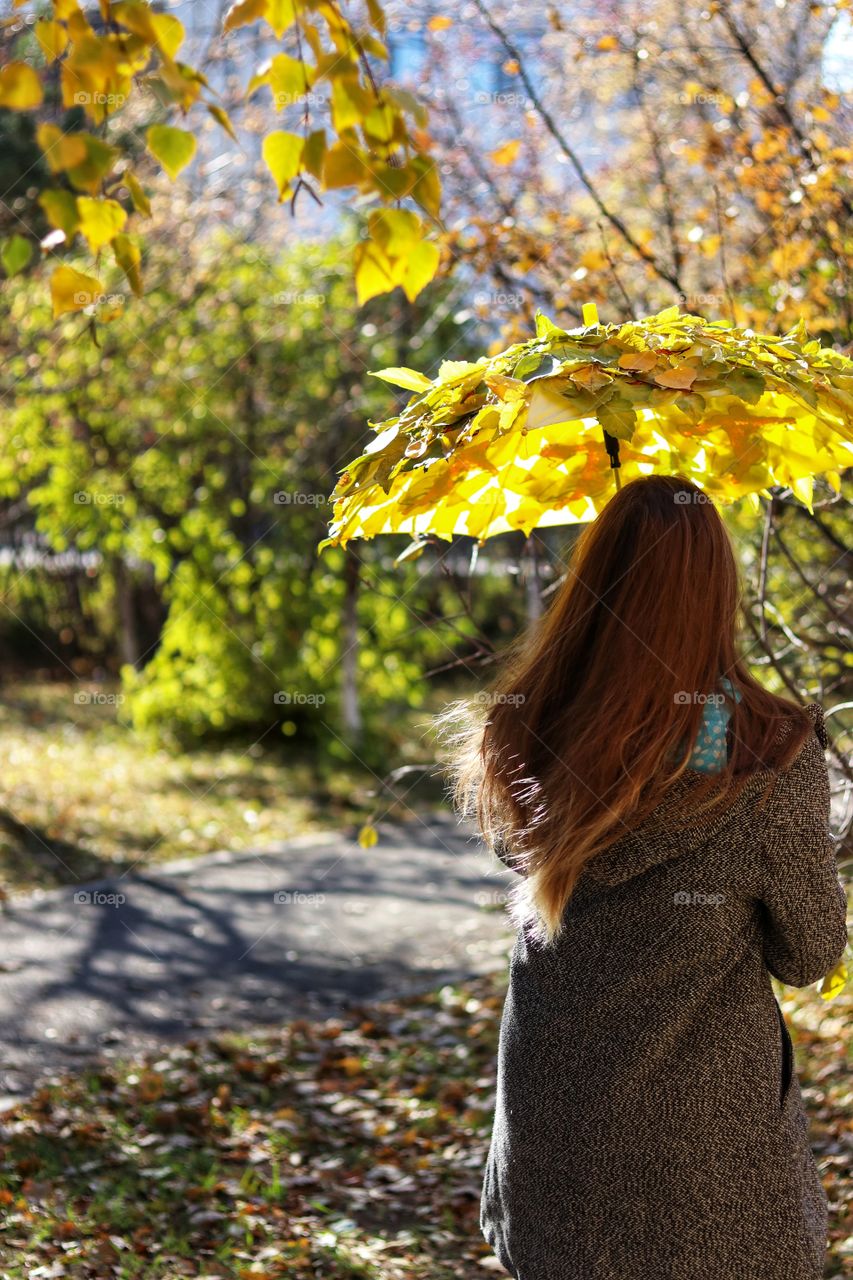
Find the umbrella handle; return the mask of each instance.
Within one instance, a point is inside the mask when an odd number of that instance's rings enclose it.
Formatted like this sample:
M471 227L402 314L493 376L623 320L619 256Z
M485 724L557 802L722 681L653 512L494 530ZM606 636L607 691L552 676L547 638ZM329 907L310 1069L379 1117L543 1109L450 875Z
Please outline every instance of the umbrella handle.
M603 429L604 442L610 462L610 466L614 471L614 479L617 492L621 487L621 480L620 471L621 463L619 455L619 440Z

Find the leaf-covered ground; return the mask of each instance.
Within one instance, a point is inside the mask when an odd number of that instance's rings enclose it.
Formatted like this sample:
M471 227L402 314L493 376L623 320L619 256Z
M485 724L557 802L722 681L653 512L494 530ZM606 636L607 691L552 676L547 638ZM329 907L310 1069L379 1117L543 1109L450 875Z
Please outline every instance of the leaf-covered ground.
M504 991L503 978L484 978L419 997L357 1010L335 1021L290 1023L280 1034L196 1041L139 1062L114 1064L45 1086L33 1101L6 1116L0 1129L0 1274L8 1280L60 1277L174 1280L181 1276L310 1280L466 1280L501 1272L479 1235L478 1208L481 1173L491 1124L496 1038ZM793 1029L815 1143L831 1205L831 1277L849 1276L853 1260L853 1118L850 995L827 1006L811 993L785 993L784 1005Z

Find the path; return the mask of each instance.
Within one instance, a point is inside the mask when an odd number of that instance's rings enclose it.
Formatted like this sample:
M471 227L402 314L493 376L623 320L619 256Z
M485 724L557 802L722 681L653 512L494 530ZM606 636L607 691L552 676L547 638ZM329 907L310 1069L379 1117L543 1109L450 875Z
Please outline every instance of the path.
M151 869L123 878L11 900L1 919L3 945L0 954L0 1103L27 1092L48 1073L78 1065L96 1053L129 1054L164 1040L186 1039L219 1029L279 1024L299 1015L338 1011L347 1004L427 989L457 977L505 966L511 936L503 912L482 907L500 902L510 877L448 818L438 817L380 829L380 844L367 851L336 833L301 838L256 854L218 854Z

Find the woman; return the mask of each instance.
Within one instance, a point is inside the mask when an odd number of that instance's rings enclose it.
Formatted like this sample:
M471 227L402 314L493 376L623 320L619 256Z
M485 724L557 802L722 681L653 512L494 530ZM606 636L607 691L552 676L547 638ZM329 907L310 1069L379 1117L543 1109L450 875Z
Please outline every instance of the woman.
M546 618L508 664L459 758L457 796L475 805L487 840L519 876L511 911L519 926L501 1029L495 1120L482 1194L482 1229L503 1267L520 1280L818 1280L824 1268L827 1205L811 1152L790 1039L768 975L794 986L810 985L833 968L846 948L845 901L828 832L829 795L822 711L770 694L752 678L735 644L739 591L735 559L723 522L705 494L680 477L647 477L625 485L581 536L567 577Z

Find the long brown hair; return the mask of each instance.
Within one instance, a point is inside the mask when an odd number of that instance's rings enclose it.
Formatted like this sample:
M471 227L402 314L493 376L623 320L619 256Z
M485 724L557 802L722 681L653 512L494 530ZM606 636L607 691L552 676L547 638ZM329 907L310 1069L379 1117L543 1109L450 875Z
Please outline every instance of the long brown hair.
M811 730L805 709L764 689L749 673L737 646L741 594L736 561L726 527L710 498L682 477L647 476L626 484L578 538L564 581L546 615L511 650L492 689L473 704L455 704L442 718L454 741L455 796L462 811L476 811L484 836L526 876L522 894L546 941L558 936L565 907L585 864L650 812L679 777L696 774L688 791L694 808L711 808L733 797L757 770L775 771L788 765ZM720 697L719 678L726 677L740 697L731 713L731 754L723 772L702 777L688 766L709 695Z

